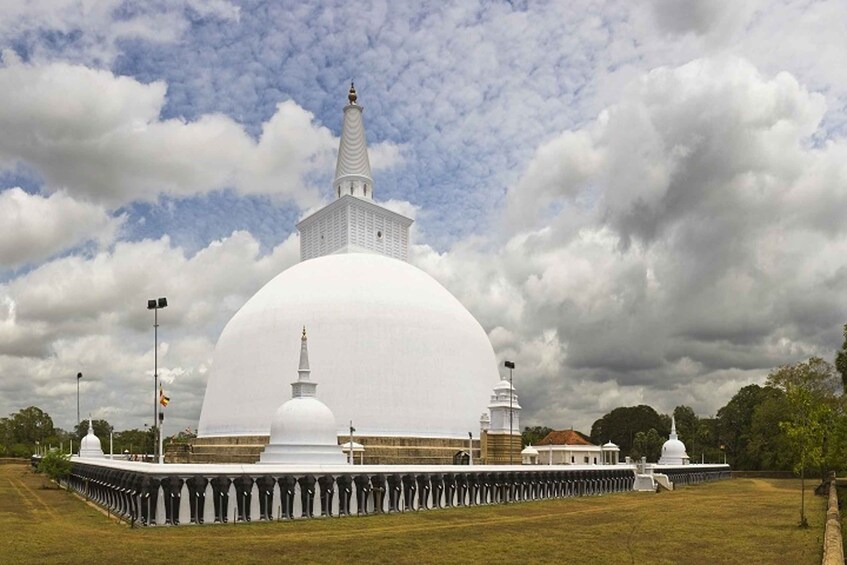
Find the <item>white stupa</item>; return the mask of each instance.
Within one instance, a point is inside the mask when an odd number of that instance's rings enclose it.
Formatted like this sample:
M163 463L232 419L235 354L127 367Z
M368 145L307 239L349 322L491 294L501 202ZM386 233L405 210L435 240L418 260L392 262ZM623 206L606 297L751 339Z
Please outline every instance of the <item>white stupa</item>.
M89 425L87 435L83 437L80 443L79 453L79 457L84 458L104 458L105 455L101 447L101 443L98 437L94 434L92 421L89 417Z
M316 397L317 383L311 380L310 375L306 330L304 326L302 334L298 375L298 380L291 384L291 398L280 406L273 416L270 427L270 442L260 456L260 463L291 464L345 464L346 460L337 441L336 424L332 411Z
M302 220L297 226L300 233L301 262L278 275L255 294L229 321L217 342L199 423L198 435L201 439L235 436L267 436L274 412L287 396L287 387L278 377L278 368L294 365L298 352L293 343L279 341L279 336L298 332L303 323L311 330L311 353L320 359L321 396L336 416L336 433L345 438L349 421L354 421L359 437L397 438L397 446L409 439L420 442L433 438L467 442L467 432L478 429L477 415L484 409L490 388L499 378L495 354L483 328L452 294L425 272L407 263L411 220L376 203L361 112L355 89L351 88L346 105L331 203Z
M672 428L668 440L662 445L662 453L658 463L661 465L682 465L689 464L690 459L686 452L686 447L678 438L675 425L675 417L672 415Z
M538 451L531 444L524 448L521 453L522 464L529 464L533 465L538 464Z

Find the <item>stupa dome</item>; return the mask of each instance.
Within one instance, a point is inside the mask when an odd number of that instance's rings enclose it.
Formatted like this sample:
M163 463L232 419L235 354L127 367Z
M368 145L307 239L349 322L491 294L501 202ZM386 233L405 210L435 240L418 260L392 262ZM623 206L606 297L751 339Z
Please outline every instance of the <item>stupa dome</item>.
M269 443L259 458L261 463L318 464L344 464L344 458L337 442L335 418L331 410L316 397L317 383L311 380L310 373L306 332L304 327L301 340L300 359L297 381L292 383L292 398L282 404L275 413L271 422Z
M675 426L675 418L672 417L672 429L668 440L663 445L659 464L666 465L680 465L689 463L689 457L687 454L685 445L678 438Z
M335 419L330 409L323 403L315 398L304 397L290 400L278 408L273 417L270 429L270 444L281 443L314 444L326 443L327 438L331 439L331 444L337 446L337 439Z
M89 418L89 425L87 435L83 437L80 443L79 454L80 457L90 458L94 457L101 458L105 456L102 450L99 438L94 434L92 420Z
M525 448L521 451L521 455L524 456L536 456L538 455L538 451L530 444Z
M310 329L310 348L321 387L320 398L335 414L336 434L346 435L351 420L360 436L402 436L463 439L479 426L478 416L489 396L490 387L499 380L494 352L483 328L453 295L426 273L403 261L373 253L343 253L308 259L282 272L256 293L228 322L217 344L199 423L199 436L268 435L276 409L289 395L288 379L281 378L287 368L297 365L298 348L295 340L284 340L281 336L297 334L304 323ZM305 405L296 410L313 410Z

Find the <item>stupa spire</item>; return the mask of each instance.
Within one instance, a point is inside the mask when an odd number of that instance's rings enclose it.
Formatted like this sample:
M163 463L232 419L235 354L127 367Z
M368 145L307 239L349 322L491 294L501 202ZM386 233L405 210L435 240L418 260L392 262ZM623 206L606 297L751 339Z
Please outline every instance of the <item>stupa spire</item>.
M357 104L358 95L352 82L348 94L348 104L344 109L344 114L336 170L333 185L338 198L347 195L351 195L371 200L373 196L373 184L362 115L363 107Z
M301 336L301 343L300 358L298 372L298 381L291 383L292 389L292 398L307 397L312 397L316 396L316 391L317 383L311 381L310 376L310 371L308 355L308 342L305 325Z
M676 416L672 415L672 426L670 434L669 439L675 440L678 439L675 423L675 417Z
M413 220L386 208L374 201L373 185L362 116L362 108L359 104L355 85L351 83L348 95L348 102L343 111L343 121L337 163L333 184L337 199L303 219L296 225L300 235L300 261L341 253L376 253L404 261L408 260L409 228Z

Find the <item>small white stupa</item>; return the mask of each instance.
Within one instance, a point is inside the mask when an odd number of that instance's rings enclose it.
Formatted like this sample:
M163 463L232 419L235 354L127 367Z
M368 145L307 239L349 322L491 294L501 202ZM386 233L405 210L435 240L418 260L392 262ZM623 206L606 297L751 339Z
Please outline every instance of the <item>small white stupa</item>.
M524 448L521 452L522 464L527 465L533 465L538 464L538 452L531 444Z
M661 465L689 465L690 459L686 452L686 447L678 438L675 425L675 419L672 415L672 429L668 440L663 444L661 456L658 463Z
M342 465L346 463L341 447L338 443L335 418L331 410L316 397L317 383L311 381L310 376L306 330L304 326L301 341L301 348L297 382L292 382L292 397L278 408L271 422L269 443L260 456L260 463L277 464L314 464L318 465L333 464Z
M101 443L98 437L94 434L92 421L89 417L89 425L87 435L81 440L79 452L79 457L84 458L104 458L105 455L101 447Z

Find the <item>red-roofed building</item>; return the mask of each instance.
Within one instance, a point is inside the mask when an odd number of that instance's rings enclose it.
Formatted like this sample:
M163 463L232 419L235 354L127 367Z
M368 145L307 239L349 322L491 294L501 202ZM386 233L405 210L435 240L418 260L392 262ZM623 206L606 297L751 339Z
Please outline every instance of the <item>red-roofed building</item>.
M567 430L554 430L547 434L543 439L538 442L538 445L582 445L593 446L593 445L588 437L581 433L572 429Z
M594 445L586 435L572 429L552 431L542 439L534 447L538 454L536 459L538 464L559 465L592 465L617 464L619 460L619 450L618 446L610 442L602 446Z

